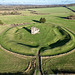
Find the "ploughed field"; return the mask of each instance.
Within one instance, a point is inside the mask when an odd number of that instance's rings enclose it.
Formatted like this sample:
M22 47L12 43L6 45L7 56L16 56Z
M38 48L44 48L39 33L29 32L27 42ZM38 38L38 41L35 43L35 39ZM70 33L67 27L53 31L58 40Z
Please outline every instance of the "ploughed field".
M1 52L0 55L0 73L10 73L21 72L25 72L26 70L26 74L33 74L31 73L35 70L33 69L28 69L29 65L29 64L35 57L39 49L40 49L40 55L42 60L41 62L42 70L43 74L62 73L75 73L75 39L75 20L69 20L64 17L66 17L70 15L71 13L74 14L75 14L75 13L68 9L64 7L53 7L51 8L45 8L29 9L17 11L18 12L21 14L17 15L1 15L0 13L0 19L4 24L5 25L0 25L0 46L1 44L0 51ZM35 27L40 29L39 33L32 35L31 32L31 27ZM40 23L39 20L41 17L45 17L46 19L46 23ZM11 53L10 52L11 52L22 55L26 55L26 57L22 57L15 55ZM69 8L74 9L75 9L75 6ZM9 52L7 52L8 50ZM31 59L30 57L31 55ZM31 65L33 65L32 63ZM28 24L25 24L26 23ZM34 60L33 61L34 63Z

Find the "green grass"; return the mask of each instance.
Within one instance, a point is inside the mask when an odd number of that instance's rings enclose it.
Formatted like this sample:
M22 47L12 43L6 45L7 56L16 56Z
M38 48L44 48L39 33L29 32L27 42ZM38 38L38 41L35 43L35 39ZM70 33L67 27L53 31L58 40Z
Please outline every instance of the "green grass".
M43 47L41 46L45 46L52 41L53 38L54 40L54 36L55 36L53 31L54 30L50 28L53 28L48 26L49 25L39 24L35 26L40 29L40 33L38 34L33 35L22 27L17 30L16 27L14 28L9 29L3 33L1 37L2 39L1 43L3 47L11 51L18 52L19 53L33 55L37 52L37 48L40 46ZM35 25L31 25L31 26L26 27L29 29L33 26ZM46 33L50 32L49 33L49 34ZM43 25L43 27L41 26ZM4 44L3 42L4 40Z
M63 7L53 7L49 8L44 8L32 9L33 10L34 10L40 13L52 13L50 14L59 13L57 14L62 13L68 13L69 10ZM61 11L61 9L62 9L62 10Z
M50 56L50 55L56 55L67 52L75 47L75 36L71 33L70 32L63 28L64 30L61 29L59 29L62 30L62 32L64 36L62 36L62 39L61 36L58 35L56 35L57 36L57 38L60 38L57 41L51 44L50 47L52 47L52 48L48 48L48 49L41 53L42 56ZM56 32L58 33L57 31ZM68 33L65 33L68 32ZM67 31L65 32L65 31ZM69 35L70 34L70 36ZM65 30L65 31L64 30Z
M58 27L52 26L54 25L46 24L48 25L44 24L38 24L34 25L33 24L29 26L28 27L27 25L25 30L25 26L23 26L17 29L15 26L15 28L11 28L7 30L2 34L0 40L1 38L1 42L0 42L2 46L8 50L13 51L11 52L16 52L21 54L30 55L36 55L37 51L40 47L43 48L45 47L45 49L41 49L41 55L43 56L47 56L54 55L67 52L72 49L74 48L75 44L75 38L73 34L66 30L61 28L59 30ZM30 29L32 26L34 26L40 29L40 33L38 34L32 35ZM26 30L27 29L29 30Z
M29 11L26 9L27 10L22 11L24 10L20 11L18 12L20 12L22 16L32 16L36 14L33 14Z
M24 22L28 23L26 22L30 23L32 20L31 21L32 18L25 16L12 15L11 16L7 15L8 16L0 16L0 18L3 22L3 23L7 24L11 24L20 23L26 23ZM30 20L30 21L29 22L29 20Z
M74 10L75 10L75 6L70 6L69 8L73 9Z
M43 73L47 74L51 74L64 73L75 73L75 51L69 54L64 56L51 58L45 59L42 60L42 69Z
M4 26L6 25L0 25L0 34L6 30L9 26L8 25Z
M34 15L34 14L30 16L23 16L19 15L21 16L15 15L10 15L4 16L0 16L0 21L1 19L3 23L6 24L20 23L28 22L29 23L33 23L32 19L33 20L38 20L42 17L45 17L47 21L46 23L51 23L57 25L59 25L67 27L73 31L75 32L75 28L74 30L75 26L74 24L75 22L74 20L68 20L60 17L65 17L69 16L72 12L69 10L63 7L56 7L54 8L45 8L31 9L32 10L39 11L41 13L43 12L47 13L45 12L49 13L47 12L51 13L47 15ZM22 12L24 15L25 13L25 11L19 11ZM26 13L27 15L27 10ZM28 12L29 12L29 11L28 10ZM29 15L29 14L28 13L28 15Z
M28 66L28 64L30 60L30 58L26 59L19 58L13 55L6 52L1 49L0 50L0 73L10 73L8 72L12 73L19 72L24 72L24 71Z
M0 14L0 20L5 24L7 25L3 26L0 26L0 33L3 32L0 36L0 42L3 47L13 52L17 52L23 54L32 55L36 55L36 53L40 46L41 47L47 47L52 43L57 42L59 39L62 40L64 39L65 35L61 35L61 34L57 28L56 27L58 26L67 28L74 33L75 33L75 20L69 20L64 18L68 16L71 14L75 14L71 11L63 7L53 7L55 8L51 7L53 8L44 8L30 9L36 11L38 13L48 13L50 14L43 15L39 15L31 14L30 11L26 10L27 11L18 11L22 13L21 15L9 15L1 16ZM71 72L75 72L75 61L74 56L75 58L75 52L72 53L68 55L56 58L52 58L43 60L42 65L43 72L45 72L49 74L50 73L55 73L59 71ZM28 60L26 59L21 59L6 53L0 49L1 53L0 54L0 62L1 66L0 68L0 72L4 73L5 72L11 72L24 71L27 66L27 65L29 61L29 58ZM51 54L55 55L55 51L58 55L63 50L64 53L68 51L69 50L73 49L74 46L75 48L75 34L73 34L67 30L68 31L64 30L69 34L70 34L72 40L71 40L64 45L53 49L51 50L46 50L41 53L43 56L43 54L46 55L53 55ZM40 29L40 33L38 34L32 35L21 27L23 27L27 26L27 28L30 29L31 26L35 26ZM33 23L30 25L19 26L18 29L15 27L10 29L7 27L10 27L10 24L19 23L26 23L24 22L29 23ZM45 17L46 19L46 23L44 24L42 24L32 21L35 20L39 21L41 17ZM74 9L75 6L71 7L70 8ZM36 48L31 48L33 47L38 47ZM55 25L55 27L51 27L53 26ZM2 31L6 30L5 31L5 32ZM26 43L27 45L27 46L25 45ZM42 40L39 40L40 39ZM31 47L28 47L29 46ZM12 65L14 66L11 66Z

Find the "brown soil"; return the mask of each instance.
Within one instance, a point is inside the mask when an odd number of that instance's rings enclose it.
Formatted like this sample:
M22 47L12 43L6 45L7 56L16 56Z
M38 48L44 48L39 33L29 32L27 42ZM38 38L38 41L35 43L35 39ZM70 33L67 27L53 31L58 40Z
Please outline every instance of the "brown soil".
M9 26L14 27L22 25L27 25L32 23L18 23L20 24L16 23L18 24L12 24Z
M69 15L71 16L67 16L66 19L75 20L75 15Z

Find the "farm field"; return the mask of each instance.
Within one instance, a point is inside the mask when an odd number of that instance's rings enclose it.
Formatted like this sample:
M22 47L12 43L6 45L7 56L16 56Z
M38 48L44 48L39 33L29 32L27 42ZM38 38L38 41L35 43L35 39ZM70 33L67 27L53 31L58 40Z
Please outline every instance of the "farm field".
M47 75L48 74L57 74L62 73L60 74L67 73L75 73L75 58L74 60L75 54L75 19L71 20L72 19L66 19L66 17L72 14L75 15L75 12L72 11L64 7L53 7L49 8L42 8L30 9L20 10L16 11L22 14L17 15L4 15L0 14L0 20L5 24L1 25L0 26L0 46L1 44L0 51L0 73L13 73L22 72L26 74L30 74L34 73L33 65L35 65L35 60L37 60L36 56L37 56L39 50L40 50L41 64L41 69L43 73L43 74ZM40 32L36 34L32 35L31 32L31 27L36 27L40 29ZM41 17L46 19L46 23L40 23L40 21L39 21ZM70 6L71 9L75 10L75 6ZM24 55L24 57L20 56L16 56L17 54L22 55ZM0 11L0 13L3 12L5 11ZM32 69L29 67L30 65L32 68ZM13 54L14 52L15 54L15 55ZM37 66L37 61L36 64ZM34 67L35 69L35 66Z
M0 73L11 73L15 72L14 73L18 72L22 72L27 68L29 61L30 63L30 58L22 58L16 57L16 56L4 51L1 49L0 50Z
M74 10L75 10L75 6L71 6L70 8Z

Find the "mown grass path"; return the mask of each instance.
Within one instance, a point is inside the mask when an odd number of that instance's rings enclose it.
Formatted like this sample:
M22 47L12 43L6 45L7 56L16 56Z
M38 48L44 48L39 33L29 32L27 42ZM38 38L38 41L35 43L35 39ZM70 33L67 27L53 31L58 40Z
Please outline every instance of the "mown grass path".
M72 53L75 52L75 49L72 50L66 53L57 55L52 56L48 56L40 57L43 59L44 58L48 58L59 57L67 55Z
M35 56L29 56L23 55L16 53L9 51L4 48L0 45L0 48L6 52L11 54L19 58L27 59L26 58L26 57L35 58Z

